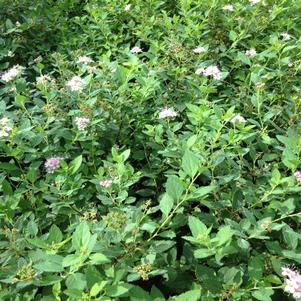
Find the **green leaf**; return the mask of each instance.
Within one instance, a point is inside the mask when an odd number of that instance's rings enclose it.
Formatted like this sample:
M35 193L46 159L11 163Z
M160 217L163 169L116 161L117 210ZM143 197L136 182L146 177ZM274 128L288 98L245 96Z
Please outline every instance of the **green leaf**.
M132 285L124 283L125 284L117 284L109 286L106 291L108 296L112 297L116 297L123 296L128 293L129 289L133 286Z
M211 186L207 186L201 187L197 189L190 194L188 195L187 199L190 200L197 200L207 195L213 191L214 191L218 188L217 187L216 185L209 185Z
M63 267L75 266L81 263L81 262L83 258L77 254L70 254L72 255L68 255L64 258L63 263Z
M252 296L258 300L263 301L271 301L273 300L269 297L275 292L271 289L269 288L265 288L264 287L260 288L254 292L252 292Z
M47 240L49 244L56 243L58 243L62 241L63 237L61 230L54 224L53 224L50 229L48 238Z
M71 174L73 174L77 172L77 171L80 167L82 163L82 155L80 155L77 157L72 161L71 160L70 166Z
M198 238L199 235L203 236L207 236L207 229L206 225L197 218L193 216L189 216L188 220L188 224L192 234L194 238Z
M44 257L42 262L39 262L34 265L34 269L35 268L40 271L45 272L61 272L64 270L62 265L63 259L63 257L58 255L50 254L45 254L45 257Z
M130 154L130 149L126 150L120 154L121 158L122 158L122 162L124 162L129 158Z
M248 273L250 278L258 281L262 279L264 262L262 261L260 257L256 256L250 259L248 266Z
M170 212L173 207L174 203L174 201L171 196L170 196L166 193L165 193L160 201L159 206L160 210L167 216Z
M137 286L134 286L130 291L130 300L133 301L152 301L148 293L141 288Z
M99 283L95 283L92 287L90 291L90 296L93 297L97 296L104 288L106 285L108 281L100 281Z
M95 265L107 263L111 262L109 261L111 260L104 255L105 254L100 253L96 253L91 255L90 254L89 260L90 258L90 264Z
M72 245L75 250L79 250L82 247L88 244L89 240L91 236L89 229L89 227L86 221L82 221L77 227L75 231L72 236Z
M233 237L234 232L231 228L230 226L223 226L218 232L215 238L210 241L216 244L216 246L220 246L231 241L232 235Z
M192 290L184 293L178 296L173 299L175 301L199 301L201 296L201 290L199 289L197 290Z
M181 197L184 190L182 184L177 176L173 175L173 176L168 177L166 185L166 191L169 196L175 201L179 201Z
M202 249L198 249L194 251L194 256L196 259L200 259L209 257L215 254L215 251L214 250L210 250L206 248L206 249L204 248L200 248Z
M183 158L182 159L182 168L185 172L185 173L191 177L194 177L196 174L198 170L199 160L194 153L187 149L184 154Z

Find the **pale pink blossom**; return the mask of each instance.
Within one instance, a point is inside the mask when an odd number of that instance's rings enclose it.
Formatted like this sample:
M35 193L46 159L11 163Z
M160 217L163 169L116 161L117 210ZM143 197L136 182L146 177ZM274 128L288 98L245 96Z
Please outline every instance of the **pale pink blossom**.
M234 10L234 9L233 5L225 5L222 9L224 10L233 12Z
M5 72L1 75L1 80L7 82L11 81L21 74L23 67L19 66L20 65L16 65L14 66Z
M256 50L252 48L253 49L247 50L245 51L245 55L248 56L250 56L251 57L256 55L257 54Z
M104 188L108 188L112 186L113 182L111 179L105 179L107 180L103 180L99 182L99 185Z
M283 267L282 270L282 275L287 278L285 278L285 286L284 290L293 296L293 298L297 299L301 298L301 276L299 272L287 267Z
M56 169L57 170L60 166L60 162L63 158L56 156L52 157L51 157L47 159L45 163L45 167L48 173L54 173Z
M297 182L301 184L301 172L300 171L296 171L294 174L294 175L296 178Z
M84 131L88 125L90 121L90 119L86 118L76 117L75 120L75 122L77 126L80 131Z
M141 53L142 52L141 48L140 48L136 46L134 47L129 51L132 53Z
M158 119L159 117L159 119L170 118L176 117L178 114L179 113L175 112L173 108L163 108L159 113Z
M78 92L82 91L84 82L82 78L78 76L74 76L73 78L72 76L72 79L68 81L66 85L70 88L71 91L80 91Z
M198 47L194 49L193 48L193 52L198 54L201 53L205 52L206 51L204 47Z

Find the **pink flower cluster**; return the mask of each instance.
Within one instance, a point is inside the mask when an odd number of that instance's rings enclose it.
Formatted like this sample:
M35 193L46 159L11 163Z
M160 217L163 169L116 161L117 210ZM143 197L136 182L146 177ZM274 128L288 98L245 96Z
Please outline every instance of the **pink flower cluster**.
M221 79L221 72L217 66L213 65L212 65L205 68L200 68L195 71L196 74L202 74L206 76L212 76L214 79L219 80Z
M137 53L141 53L142 52L141 48L140 48L136 46L134 47L130 50L131 53L135 53L136 54Z
M45 163L45 167L48 173L54 173L54 171L58 169L60 166L60 161L64 159L63 158L56 156L52 157L51 157L47 159Z
M296 299L297 299L301 298L301 276L299 272L297 271L295 271L288 267L283 267L282 270L282 274L285 278L286 276L285 283L286 286L285 286L284 290L289 293Z
M301 172L300 171L296 171L294 174L296 178L297 182L301 184Z
M77 126L80 131L84 131L88 125L90 121L90 119L86 118L84 118L76 117L75 121Z

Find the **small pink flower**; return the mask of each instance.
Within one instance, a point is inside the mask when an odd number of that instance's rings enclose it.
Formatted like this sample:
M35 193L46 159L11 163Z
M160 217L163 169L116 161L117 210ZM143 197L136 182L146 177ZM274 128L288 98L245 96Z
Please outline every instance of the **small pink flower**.
M54 171L58 169L60 166L60 162L63 158L56 156L52 157L51 157L47 159L45 163L45 167L48 173L54 173Z
M104 188L108 188L112 186L113 182L111 179L106 179L108 180L103 180L99 182L99 185Z
M140 48L136 46L134 47L129 51L132 53L141 53L142 52L141 48Z
M75 121L77 126L79 130L84 131L88 125L90 121L90 119L86 118L84 118L76 117Z
M296 171L294 174L294 175L296 178L297 182L301 184L301 172L300 171Z
M294 297L292 298L299 299L301 296L301 276L299 272L292 269L288 267L282 267L282 275L287 278L285 278L285 286L284 290L289 293Z

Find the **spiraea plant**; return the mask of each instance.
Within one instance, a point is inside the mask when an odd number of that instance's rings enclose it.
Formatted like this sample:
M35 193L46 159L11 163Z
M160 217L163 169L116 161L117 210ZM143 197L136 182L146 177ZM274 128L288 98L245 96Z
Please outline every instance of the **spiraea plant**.
M58 1L0 0L0 292L0 301L87 301L91 300L108 301L272 301L297 300L301 298L300 253L301 133L300 26L298 1L245 0L234 2L220 0L136 1L114 0L64 0Z

